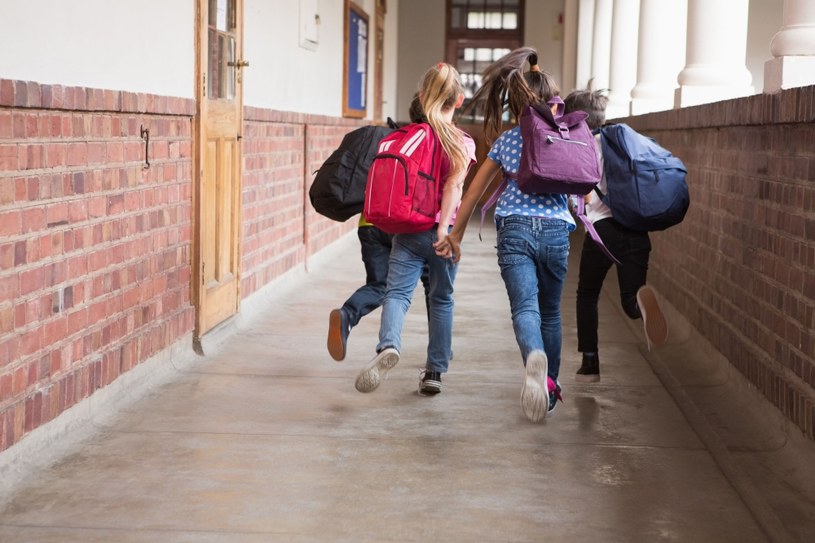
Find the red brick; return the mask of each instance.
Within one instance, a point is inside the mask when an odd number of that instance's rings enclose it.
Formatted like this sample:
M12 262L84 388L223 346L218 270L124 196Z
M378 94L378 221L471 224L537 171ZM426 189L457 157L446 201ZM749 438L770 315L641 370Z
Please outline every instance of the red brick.
M88 164L104 164L106 161L106 144L103 142L94 142L92 143L88 143L87 148L87 160Z
M46 224L45 217L45 208L30 208L22 210L22 232L25 233L42 230L44 229Z
M14 106L14 81L5 79L0 79L0 105L5 106Z
M66 145L59 143L49 143L46 147L46 160L45 165L49 168L56 168L65 165L66 157Z
M5 237L19 234L21 231L21 213L18 209L5 212L0 212L0 237Z
M9 139L13 137L13 116L11 111L0 111L0 139Z
M15 171L19 169L19 146L15 144L2 144L0 147L0 171Z
M0 336L13 332L14 328L14 309L10 301L0 303Z
M85 165L88 159L87 150L87 145L84 143L73 143L67 145L66 162L66 166L78 166Z
M46 222L48 227L51 227L63 224L67 224L69 221L69 203L59 203L46 206Z

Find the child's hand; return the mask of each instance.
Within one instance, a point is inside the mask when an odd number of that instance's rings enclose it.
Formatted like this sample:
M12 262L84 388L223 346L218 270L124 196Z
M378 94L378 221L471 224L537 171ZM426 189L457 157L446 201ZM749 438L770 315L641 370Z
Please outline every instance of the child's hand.
M460 237L454 234L450 234L434 243L434 248L438 256L451 259L457 264L460 260L461 256L460 241Z
M442 238L440 238L433 244L436 255L445 258L452 258L452 247L449 241L449 236L446 235Z

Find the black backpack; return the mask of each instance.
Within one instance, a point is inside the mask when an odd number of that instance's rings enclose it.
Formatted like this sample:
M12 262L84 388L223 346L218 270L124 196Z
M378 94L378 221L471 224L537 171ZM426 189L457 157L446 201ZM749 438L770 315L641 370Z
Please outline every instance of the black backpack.
M320 167L309 190L310 203L318 213L336 221L344 222L362 211L369 168L377 151L379 141L399 127L388 117L388 126L365 126L354 130L345 135L340 145Z

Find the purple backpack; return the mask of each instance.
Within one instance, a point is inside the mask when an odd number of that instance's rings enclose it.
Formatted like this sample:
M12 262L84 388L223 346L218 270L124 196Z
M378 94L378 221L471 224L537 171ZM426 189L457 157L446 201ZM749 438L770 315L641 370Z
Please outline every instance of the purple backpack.
M553 115L549 105L557 104L559 114L562 110L562 101L557 97L548 104L539 104L535 106L527 106L520 119L520 127L523 144L517 182L521 191L535 194L544 193L584 195L592 191L601 178L601 174L594 136L586 123L587 112L577 111L562 115Z

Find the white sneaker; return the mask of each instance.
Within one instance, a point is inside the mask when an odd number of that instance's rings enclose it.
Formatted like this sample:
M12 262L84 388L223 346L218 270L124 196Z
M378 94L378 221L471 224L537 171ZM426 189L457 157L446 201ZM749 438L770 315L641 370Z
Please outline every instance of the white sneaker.
M360 392L367 393L374 391L380 385L381 381L390 369L391 369L399 362L399 354L396 349L389 347L379 352L358 375L355 384L356 389Z
M650 286L644 285L638 291L636 296L638 306L642 315L645 336L649 351L653 347L658 347L662 345L666 342L668 334L668 325L660 306L654 290Z
M544 351L533 351L527 356L525 380L522 390L521 397L521 405L524 412L529 420L536 423L542 421L546 416L549 409L549 396L547 388L548 372L548 361Z

